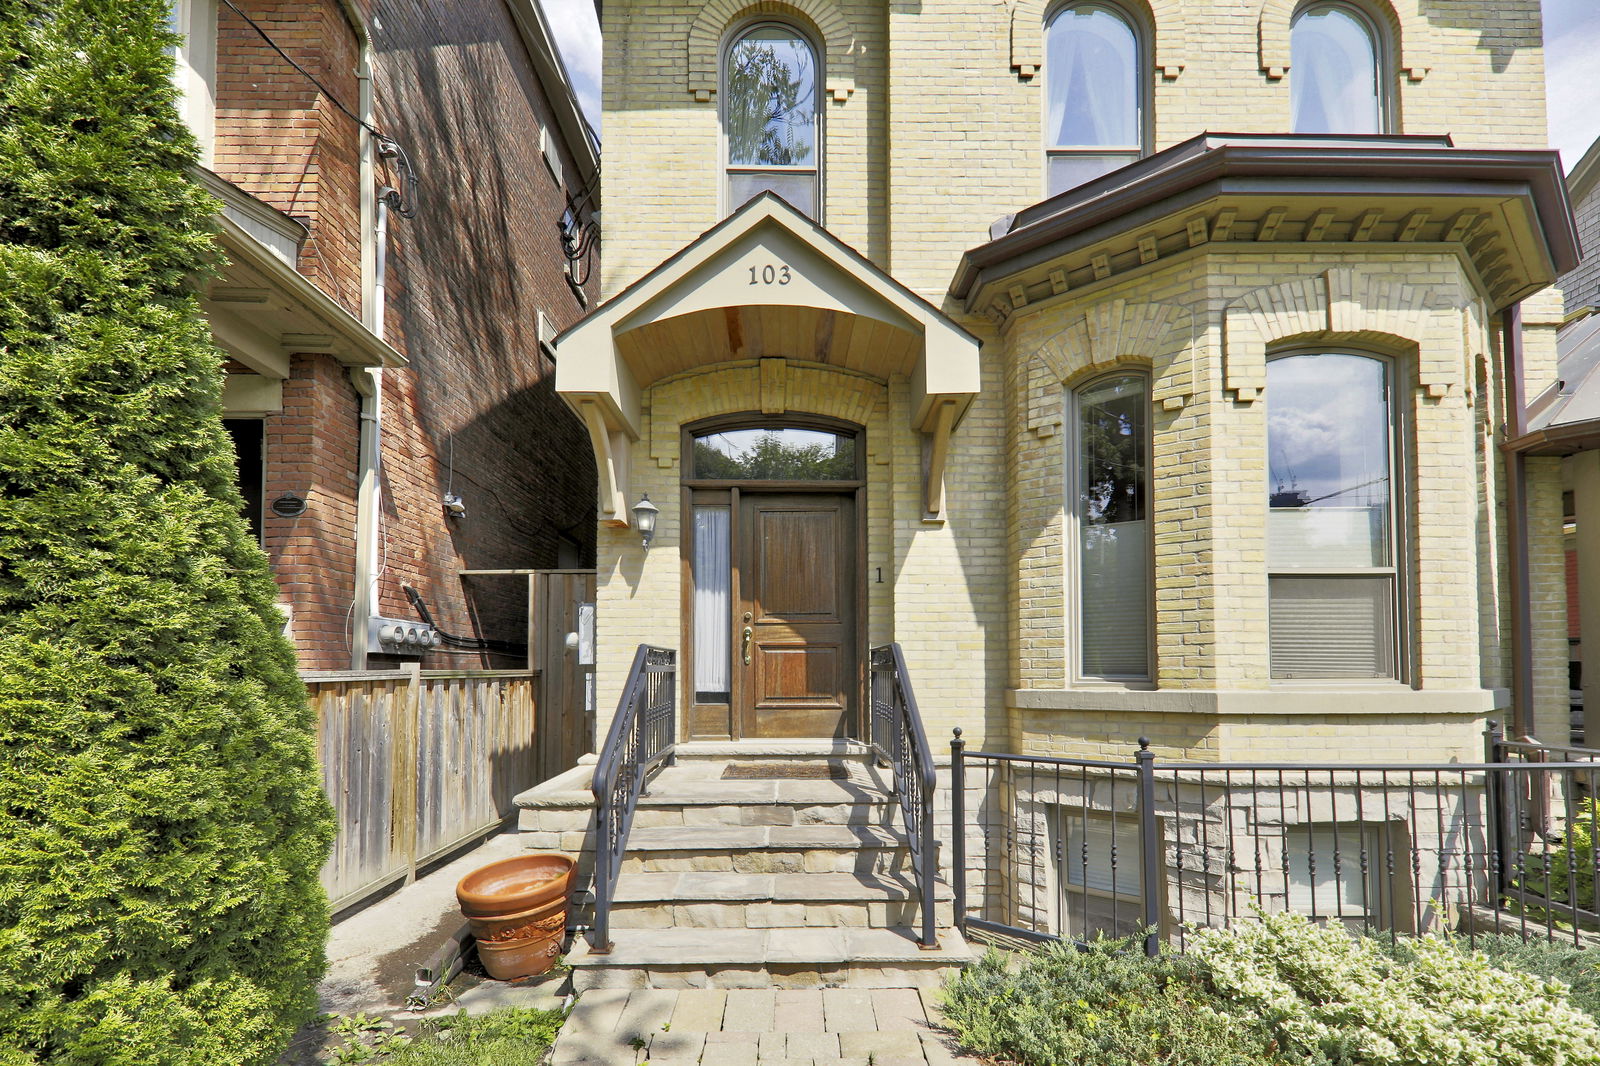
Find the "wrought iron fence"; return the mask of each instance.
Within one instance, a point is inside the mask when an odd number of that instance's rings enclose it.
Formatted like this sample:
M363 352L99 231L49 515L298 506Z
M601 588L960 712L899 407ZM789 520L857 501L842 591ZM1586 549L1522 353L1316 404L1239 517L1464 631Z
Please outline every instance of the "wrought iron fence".
M609 914L639 796L650 773L670 758L675 745L676 707L676 653L672 650L640 644L622 691L617 711L597 761L592 787L596 803L596 828L594 891L594 919L591 931L591 949L596 955L610 951Z
M878 757L892 767L898 804L905 829L921 903L920 945L929 949L937 946L935 919L937 862L933 809L936 774L934 762L899 643L891 643L871 650L871 744Z
M1180 946L1193 926L1225 926L1261 911L1294 910L1364 932L1420 933L1448 928L1472 937L1493 931L1581 943L1600 926L1595 900L1600 838L1600 752L1506 742L1491 722L1483 762L1394 765L1158 762L1144 741L1128 761L1055 758L965 751L957 730L953 754L953 855L958 923L1027 940L1144 934L1151 953L1166 939Z

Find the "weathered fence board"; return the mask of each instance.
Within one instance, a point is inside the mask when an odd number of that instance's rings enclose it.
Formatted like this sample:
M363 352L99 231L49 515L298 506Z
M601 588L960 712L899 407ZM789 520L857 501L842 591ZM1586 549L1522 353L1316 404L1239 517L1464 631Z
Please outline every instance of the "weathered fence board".
M538 673L525 671L420 671L414 664L397 671L311 673L305 676L316 712L323 785L338 815L336 845L321 874L333 908L339 910L402 878L413 877L417 867L502 823L514 810L514 795L538 781L535 743Z

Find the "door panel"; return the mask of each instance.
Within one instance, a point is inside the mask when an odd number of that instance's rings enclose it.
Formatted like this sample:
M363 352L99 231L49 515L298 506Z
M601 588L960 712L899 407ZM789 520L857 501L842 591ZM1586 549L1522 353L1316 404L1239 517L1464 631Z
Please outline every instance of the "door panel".
M858 669L855 648L855 525L853 496L826 494L778 494L741 492L737 566L739 576L734 639L735 705L742 737L833 737L850 735Z

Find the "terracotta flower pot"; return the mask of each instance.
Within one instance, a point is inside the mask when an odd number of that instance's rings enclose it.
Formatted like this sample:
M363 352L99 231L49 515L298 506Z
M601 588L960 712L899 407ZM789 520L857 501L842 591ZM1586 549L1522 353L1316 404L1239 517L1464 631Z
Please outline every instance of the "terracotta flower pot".
M551 969L560 953L560 937L552 939L539 938L500 943L487 943L480 941L477 946L480 960L489 976L499 980L510 980L543 974Z
M552 900L526 911L511 915L488 917L469 917L474 938L480 943L507 943L512 941L553 936L559 937L565 930L566 900Z
M557 852L532 852L486 865L462 878L456 890L462 912L469 918L502 916L529 911L553 899L566 900L576 862L571 856Z
M468 919L485 969L493 979L508 980L545 973L555 964L564 937L569 887L576 860L566 854L545 852L526 854L487 865L461 879L456 893L463 913Z

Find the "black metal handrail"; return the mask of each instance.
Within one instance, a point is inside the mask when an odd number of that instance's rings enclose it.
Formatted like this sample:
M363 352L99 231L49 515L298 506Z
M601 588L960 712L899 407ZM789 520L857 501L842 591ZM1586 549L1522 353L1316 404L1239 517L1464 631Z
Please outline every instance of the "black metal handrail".
M610 950L609 917L629 833L639 797L650 772L670 758L675 746L676 653L672 650L640 644L621 694L618 706L591 782L597 810L594 886L594 919L591 931L591 952L602 955Z
M935 919L937 861L933 814L933 797L936 786L936 770L900 645L892 642L871 651L871 705L870 742L876 754L893 768L895 788L921 901L921 923L920 946L930 950L938 947Z

